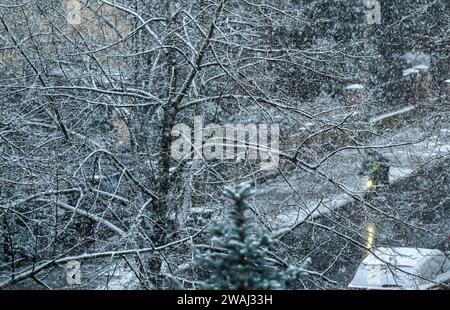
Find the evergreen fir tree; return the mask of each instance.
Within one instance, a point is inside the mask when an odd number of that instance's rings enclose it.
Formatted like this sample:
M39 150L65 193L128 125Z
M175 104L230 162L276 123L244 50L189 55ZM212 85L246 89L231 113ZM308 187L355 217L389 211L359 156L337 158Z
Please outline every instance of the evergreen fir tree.
M211 273L209 278L203 284L203 289L244 290L271 289L283 289L286 283L297 278L301 275L301 268L290 267L284 270L278 269L268 258L268 251L274 249L277 242L276 236L263 233L259 236L251 232L251 226L246 222L245 213L249 208L246 200L252 196L251 186L247 183L238 185L234 188L226 187L224 194L235 203L229 216L232 222L230 228L221 223L216 224L210 232L212 240L219 240L213 245L223 251L217 252L208 252L200 256L198 264Z

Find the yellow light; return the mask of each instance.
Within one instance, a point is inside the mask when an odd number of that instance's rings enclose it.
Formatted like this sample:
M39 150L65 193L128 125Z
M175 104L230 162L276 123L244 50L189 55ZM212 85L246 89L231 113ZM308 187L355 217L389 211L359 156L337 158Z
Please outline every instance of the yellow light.
M368 190L372 190L376 189L377 186L376 185L373 181L369 180L366 185Z

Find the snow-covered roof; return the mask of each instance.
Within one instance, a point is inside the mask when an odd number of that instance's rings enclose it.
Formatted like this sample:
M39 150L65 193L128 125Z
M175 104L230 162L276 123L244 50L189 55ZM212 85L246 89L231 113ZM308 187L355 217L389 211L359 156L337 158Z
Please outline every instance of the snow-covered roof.
M413 68L413 69L420 70L427 70L430 68L426 65L423 64L419 65L418 65Z
M403 77L405 77L410 76L410 75L419 73L418 69L414 68L409 68L404 70L403 71Z
M448 79L443 82L447 83L450 83L450 79Z
M374 255L369 255L364 259L363 263L369 265L381 265L386 263L390 263L392 265L400 267L400 266L407 267L418 267L425 260L430 258L430 256L438 256L443 254L440 250L434 249L415 248L397 247L392 248L390 247L380 247L374 250Z
M349 85L345 88L348 90L357 90L364 89L364 86L361 84L353 84Z

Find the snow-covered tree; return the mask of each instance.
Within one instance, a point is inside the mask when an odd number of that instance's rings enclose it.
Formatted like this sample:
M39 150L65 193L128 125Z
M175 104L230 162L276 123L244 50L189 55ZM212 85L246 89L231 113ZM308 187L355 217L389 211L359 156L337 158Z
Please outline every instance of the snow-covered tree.
M287 282L294 280L301 275L302 269L291 266L285 269L275 266L273 261L269 257L268 251L273 250L277 244L276 235L263 232L255 234L244 213L250 209L247 201L252 195L251 184L243 183L233 187L226 187L224 193L233 203L229 216L231 223L230 227L223 223L217 223L210 232L214 245L218 250L214 252L210 251L200 256L199 263L203 268L210 272L210 276L203 284L204 289L242 290L275 289L283 289Z

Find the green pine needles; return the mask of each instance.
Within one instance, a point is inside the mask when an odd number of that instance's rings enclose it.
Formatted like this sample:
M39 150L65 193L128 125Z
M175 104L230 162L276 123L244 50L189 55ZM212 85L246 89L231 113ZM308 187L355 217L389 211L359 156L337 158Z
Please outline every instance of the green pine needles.
M283 289L287 283L296 279L301 275L301 268L290 267L284 270L276 266L268 256L268 251L273 250L277 243L276 235L264 233L257 235L251 232L251 226L246 222L245 212L250 208L246 201L252 196L251 184L244 183L232 188L226 187L224 192L227 198L231 199L234 205L229 215L232 225L228 227L223 223L216 223L209 233L214 241L215 252L209 251L204 254L200 254L198 262L200 266L210 272L210 276L202 285L204 289L231 290L268 290Z

